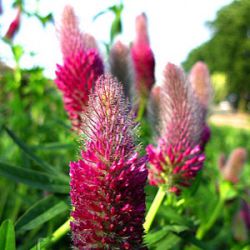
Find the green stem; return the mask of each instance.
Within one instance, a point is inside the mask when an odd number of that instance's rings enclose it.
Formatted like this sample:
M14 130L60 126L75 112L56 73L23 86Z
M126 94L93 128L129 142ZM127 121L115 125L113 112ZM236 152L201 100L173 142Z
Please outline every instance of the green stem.
M146 216L145 222L144 224L144 228L146 233L148 232L154 219L157 212L161 204L166 193L166 190L162 187L164 186L160 186L156 195L154 199Z
M137 115L137 119L135 120L140 121L141 121L143 117L145 110L146 103L146 99L145 98L141 98L139 104L139 109Z
M204 236L210 229L213 226L217 219L219 215L220 215L223 208L224 202L224 200L220 198L220 199L215 208L207 223L205 225L201 225L198 229L196 235L197 239L199 239L201 240Z
M52 235L51 237L47 238L46 238L40 242L39 242L30 250L40 250L44 249L50 245L57 242L58 241L67 233L69 232L70 228L70 219L68 219L65 223L58 228Z

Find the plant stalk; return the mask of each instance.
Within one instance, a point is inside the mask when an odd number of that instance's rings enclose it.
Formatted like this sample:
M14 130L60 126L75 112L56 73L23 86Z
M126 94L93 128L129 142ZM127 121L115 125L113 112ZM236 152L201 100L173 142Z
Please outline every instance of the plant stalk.
M156 195L152 203L146 216L144 226L143 224L146 233L148 232L154 219L157 212L163 200L166 193L166 191L163 186L160 186Z

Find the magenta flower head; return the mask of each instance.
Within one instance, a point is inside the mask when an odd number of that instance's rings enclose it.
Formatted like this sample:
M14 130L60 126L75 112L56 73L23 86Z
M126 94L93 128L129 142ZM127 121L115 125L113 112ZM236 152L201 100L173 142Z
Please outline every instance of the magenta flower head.
M96 45L94 38L90 35L81 33L78 26L78 22L73 10L70 6L66 6L63 13L62 24L61 28L59 32L62 52L63 54L63 65L57 65L56 76L55 82L63 94L64 105L72 124L73 129L79 131L81 123L81 113L85 111L88 100L89 93L93 88L96 80L104 71L104 66Z
M8 40L13 40L14 37L19 29L20 25L21 17L21 10L22 9L18 8L17 13L15 18L11 23L5 35L5 38Z
M126 97L130 99L131 99L131 95L130 94L131 90L131 86L134 80L132 61L129 48L121 42L119 41L115 43L111 49L109 57L109 61L110 69L111 74L117 78L119 82L121 82L123 85L124 92Z
M164 72L165 80L164 84L160 90L159 125L159 135L158 144L156 148L151 145L147 146L146 150L149 158L149 180L151 185L164 185L167 190L179 194L184 186L185 187L190 186L198 171L202 168L205 157L201 150L199 145L201 134L201 120L200 109L189 83L185 78L183 71L173 64L168 64Z
M143 13L136 18L136 38L132 45L131 50L132 59L134 64L135 72L135 86L137 95L141 98L147 98L152 87L155 81L154 71L155 69L155 61L153 53L150 47L147 28L147 16Z
M134 139L136 133L137 125L134 121L129 107L122 94L122 86L109 76L103 76L98 79L95 88L95 92L90 95L88 109L83 115L83 134L86 136L84 148L81 153L81 159L76 162L70 163L71 190L70 194L73 208L71 215L73 219L71 223L74 244L77 249L144 249L142 242L145 205L145 198L144 187L147 179L146 158L144 157L140 158L136 150L136 146Z

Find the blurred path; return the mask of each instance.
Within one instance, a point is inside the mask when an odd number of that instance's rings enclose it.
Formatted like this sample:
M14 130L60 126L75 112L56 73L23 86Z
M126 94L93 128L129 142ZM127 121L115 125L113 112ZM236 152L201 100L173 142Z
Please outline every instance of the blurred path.
M212 114L209 118L209 123L211 123L220 126L228 126L245 129L250 130L250 114L242 113L214 113L216 114Z

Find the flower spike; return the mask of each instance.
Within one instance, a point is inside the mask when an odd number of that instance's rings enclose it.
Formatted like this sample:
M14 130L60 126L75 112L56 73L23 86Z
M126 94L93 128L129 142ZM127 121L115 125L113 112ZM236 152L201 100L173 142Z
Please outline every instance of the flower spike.
M131 50L131 55L133 60L135 71L135 87L137 95L142 99L148 98L151 89L155 81L154 71L155 69L155 62L154 55L150 47L147 28L147 16L143 13L136 18L136 38L132 45Z
M62 24L59 32L62 52L63 56L63 65L57 65L56 76L55 82L60 90L63 92L64 105L72 124L73 130L79 131L81 124L81 113L85 111L88 100L89 93L93 89L95 81L104 73L104 65L97 49L95 40L91 35L83 33L79 30L78 21L71 6L66 6L63 13Z
M88 109L83 115L84 127L82 127L83 132L86 137L84 148L81 153L81 159L76 162L70 163L71 190L70 194L72 202L73 208L71 215L73 219L71 226L74 244L77 249L145 249L142 243L144 215L145 209L145 197L144 188L147 177L147 170L145 164L145 157L140 158L136 150L136 145L134 141L137 125L134 121L133 116L127 103L122 94L122 86L109 76L103 76L98 79L95 87L95 91L90 95Z
M199 145L202 130L201 113L197 100L195 98L189 83L186 79L182 70L173 64L167 64L164 74L165 78L164 84L158 89L160 98L160 100L157 105L159 109L158 113L159 121L159 135L158 144L156 148L151 145L148 145L146 150L149 158L149 180L151 185L164 185L167 190L179 194L184 187L190 186L198 171L202 168L205 157Z

